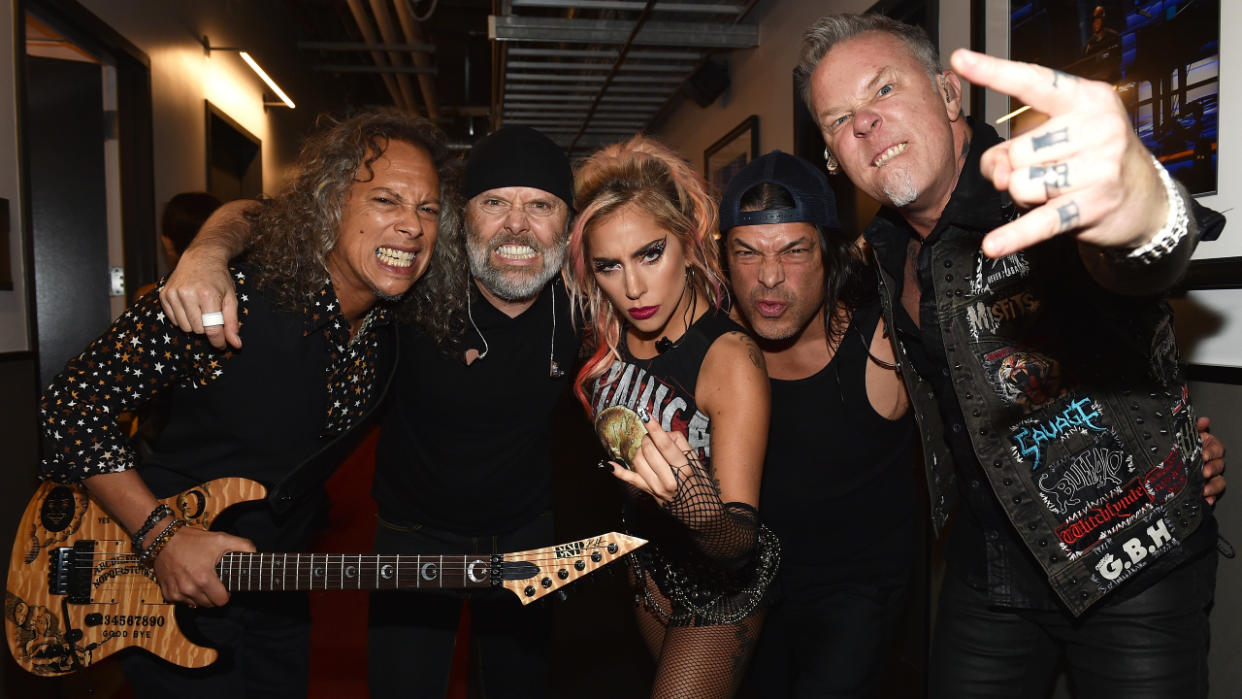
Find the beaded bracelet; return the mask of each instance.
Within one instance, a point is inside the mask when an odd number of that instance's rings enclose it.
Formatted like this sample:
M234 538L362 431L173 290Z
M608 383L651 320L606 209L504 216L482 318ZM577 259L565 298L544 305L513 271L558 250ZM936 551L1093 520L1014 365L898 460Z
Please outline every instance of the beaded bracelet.
M148 567L153 566L155 560L171 538L176 534L179 529L185 526L186 522L181 519L175 519L165 527L148 548L143 551L140 557L142 563Z
M147 535L156 524L166 517L171 517L175 515L173 511L166 503L159 503L149 515L144 523L132 536L131 541L133 550L137 553L141 553L143 549L143 543Z

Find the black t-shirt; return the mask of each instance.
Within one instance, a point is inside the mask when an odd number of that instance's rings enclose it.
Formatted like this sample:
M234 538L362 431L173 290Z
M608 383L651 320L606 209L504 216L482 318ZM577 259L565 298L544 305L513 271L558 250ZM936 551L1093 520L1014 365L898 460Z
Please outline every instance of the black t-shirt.
M514 319L503 314L472 289L471 311L477 331L468 325L462 346L487 353L467 366L460 352L447 357L431 338L411 325L402 329L402 355L379 438L373 494L382 517L390 521L424 525L468 535L487 535L505 532L532 519L550 508L552 424L555 405L571 383L582 336L571 321L570 304L562 283L555 279L531 307ZM553 357L563 372L558 378L550 376Z
M806 568L817 583L865 579L875 582L898 582L907 578L912 565L915 531L915 428L912 412L897 420L888 420L874 411L866 392L865 378L870 343L879 319L878 298L857 308L851 324L831 361L815 375L799 380L771 380L772 408L759 509L762 519L782 541L782 576L788 578Z

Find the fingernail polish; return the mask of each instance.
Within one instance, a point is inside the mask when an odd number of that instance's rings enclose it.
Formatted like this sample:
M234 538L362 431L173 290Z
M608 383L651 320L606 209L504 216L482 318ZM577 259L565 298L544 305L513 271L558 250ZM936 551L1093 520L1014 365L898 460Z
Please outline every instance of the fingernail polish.
M600 459L596 465L598 469L605 470L612 470L612 465L608 460L604 459Z
M639 416L641 421L645 423L650 421L651 419L650 413L644 408L640 407L637 412L638 416Z

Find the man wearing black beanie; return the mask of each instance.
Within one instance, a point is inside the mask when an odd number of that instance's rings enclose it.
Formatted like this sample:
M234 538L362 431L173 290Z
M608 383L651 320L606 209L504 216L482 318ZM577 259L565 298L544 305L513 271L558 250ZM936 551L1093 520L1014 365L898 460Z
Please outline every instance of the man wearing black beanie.
M550 139L529 127L509 125L476 143L466 167L463 191L467 250L472 279L464 331L450 356L418 330L404 335L396 396L380 431L373 494L380 510L374 550L385 553L500 552L542 547L555 543L551 507L551 435L556 404L567 388L581 340L570 319L568 298L559 279L571 212L573 181L569 160ZM413 595L381 592L372 595L369 646L370 689L373 696L444 697L464 595L452 592ZM548 677L551 607L540 603L525 608L506 590L470 594L473 679L485 697L549 697Z
M556 405L566 390L582 339L570 319L570 303L557 275L564 257L573 191L572 167L564 154L549 138L528 127L506 126L475 144L466 167L463 191L468 263L471 271L458 335L446 344L410 324L401 331L401 356L378 442L372 493L379 507L374 550L381 553L410 554L500 552L544 547L555 543L551 507L551 434ZM376 592L370 600L369 679L372 696L445 697L464 594L445 591L433 593ZM470 594L473 680L484 697L549 697L550 605L523 606L505 589ZM165 300L187 305L190 299L224 297L220 308L182 308L189 318L199 318L203 312L224 310L229 324L231 285L181 282L207 278L215 260L238 254L246 225L233 209L208 221L165 288ZM213 344L240 344L232 324L227 333L208 332Z

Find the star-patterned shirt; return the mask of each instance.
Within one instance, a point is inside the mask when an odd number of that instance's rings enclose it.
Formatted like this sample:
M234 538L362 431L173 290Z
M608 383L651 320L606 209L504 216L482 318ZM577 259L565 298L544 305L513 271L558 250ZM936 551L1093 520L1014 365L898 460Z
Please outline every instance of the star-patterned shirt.
M252 457L261 457L273 479L335 437L355 425L377 398L377 361L383 342L379 330L389 322L387 309L373 308L352 340L329 281L298 313L281 309L249 283L244 266L230 269L235 280L244 348L216 350L199 334L181 332L163 313L156 290L147 294L126 311L80 355L70 361L45 392L40 405L43 430L50 444L43 470L45 478L71 483L98 474L135 468L135 457L124 430L115 421L119 414L137 408L155 396L173 389L170 422L153 446L152 460L174 471L194 474L197 466L229 461L241 468Z

